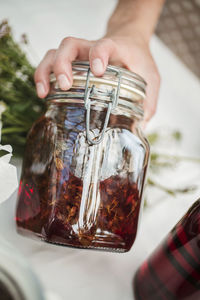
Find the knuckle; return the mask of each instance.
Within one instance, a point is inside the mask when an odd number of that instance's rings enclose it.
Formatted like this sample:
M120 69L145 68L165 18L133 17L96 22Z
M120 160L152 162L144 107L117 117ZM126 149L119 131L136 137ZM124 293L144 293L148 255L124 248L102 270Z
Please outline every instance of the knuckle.
M100 49L101 51L101 49L109 47L113 47L114 45L114 41L112 39L108 38L102 38L104 39L99 40L95 46L95 48Z
M45 55L45 57L55 54L56 50L57 49L49 49Z
M102 44L104 44L110 46L114 45L114 41L110 38L105 38L101 39Z
M103 38L99 40L98 40L95 45L92 46L90 50L90 55L91 57L102 56L103 54L103 53L107 52L109 48L114 48L114 41L111 40L113 39L107 38Z
M77 40L75 39L77 38L69 36L67 37L66 37L62 40L60 45L61 47L64 46L69 43L73 43Z

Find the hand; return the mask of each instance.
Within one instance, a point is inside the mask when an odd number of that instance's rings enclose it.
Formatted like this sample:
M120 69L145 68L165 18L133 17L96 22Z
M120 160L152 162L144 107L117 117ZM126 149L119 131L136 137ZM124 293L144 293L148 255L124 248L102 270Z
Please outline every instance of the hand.
M58 49L49 50L37 68L35 74L35 81L38 95L41 99L47 96L49 89L49 74L53 71L62 90L67 90L71 87L73 82L71 61L78 60L89 60L90 64L91 70L95 76L102 76L105 71L108 64L111 64L124 67L142 76L147 81L147 96L144 102L144 112L145 110L144 123L146 123L153 116L156 110L160 81L159 74L149 49L148 43L141 35L132 33L131 36L126 36L114 34L113 36L106 36L106 37L96 41L91 41L70 37L64 38L61 43Z

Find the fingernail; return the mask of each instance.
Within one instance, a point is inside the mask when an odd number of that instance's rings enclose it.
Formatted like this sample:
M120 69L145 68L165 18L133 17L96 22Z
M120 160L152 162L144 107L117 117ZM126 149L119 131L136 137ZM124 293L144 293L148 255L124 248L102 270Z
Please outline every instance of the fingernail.
M104 71L103 63L102 63L101 59L97 58L93 60L92 63L92 69L96 76L97 75L102 75Z
M65 90L69 89L70 85L70 83L66 75L62 74L60 74L57 79L58 79L58 83L61 89L64 90Z
M44 97L45 95L45 89L43 83L39 82L37 84L36 82L36 87L38 96L40 97Z

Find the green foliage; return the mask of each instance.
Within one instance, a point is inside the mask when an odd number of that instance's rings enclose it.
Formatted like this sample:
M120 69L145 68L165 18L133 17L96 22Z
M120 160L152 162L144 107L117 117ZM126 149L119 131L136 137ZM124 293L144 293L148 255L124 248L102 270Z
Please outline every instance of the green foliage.
M27 133L35 120L37 119L44 109L44 102L37 97L35 90L34 79L33 80L34 69L29 62L25 54L20 47L20 45L13 40L11 29L6 21L3 21L0 25L0 99L7 107L5 111L2 115L3 128L2 129L2 144L12 144L14 151L14 155L22 156L23 152ZM27 43L26 39L24 39L24 43Z
M174 196L178 194L182 194L192 192L197 188L195 185L190 185L179 188L172 188L166 185L161 184L156 180L154 178L154 174L159 174L157 173L161 172L167 168L172 169L176 167L178 162L182 161L186 161L194 163L200 163L200 159L196 158L180 156L173 155L151 151L151 156L149 170L149 177L147 178L147 182L148 186L154 187L158 189L163 191L169 195ZM171 142L179 143L180 142L182 138L182 134L178 131L177 130L167 134L167 139ZM163 138L161 134L158 132L154 132L148 135L148 139L151 145L152 146L156 146L157 143ZM146 206L147 205L147 201L145 201Z
M155 144L159 139L159 134L156 132L154 132L148 135L148 140L151 145Z

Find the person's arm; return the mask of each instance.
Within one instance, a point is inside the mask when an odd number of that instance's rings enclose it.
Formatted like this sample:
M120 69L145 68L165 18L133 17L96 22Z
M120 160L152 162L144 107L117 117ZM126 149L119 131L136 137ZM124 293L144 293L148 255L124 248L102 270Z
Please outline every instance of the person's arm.
M108 23L107 30L107 35L114 35L116 32L124 34L130 37L135 30L148 42L153 34L155 28L163 6L165 0L119 0L117 5Z
M35 73L35 79L38 96L42 98L46 97L49 90L49 74L53 71L57 79L61 89L66 90L70 88L73 82L72 73L72 68L71 63L75 60L89 60L92 72L97 76L102 76L108 64L112 64L125 67L130 70L139 74L147 81L147 98L144 105L145 113L145 122L149 120L155 112L157 103L160 79L157 69L149 49L149 42L157 22L164 0L119 0L115 10L108 23L106 35L102 39L95 41L90 41L73 37L68 37L63 39L58 49L49 50L39 65Z

